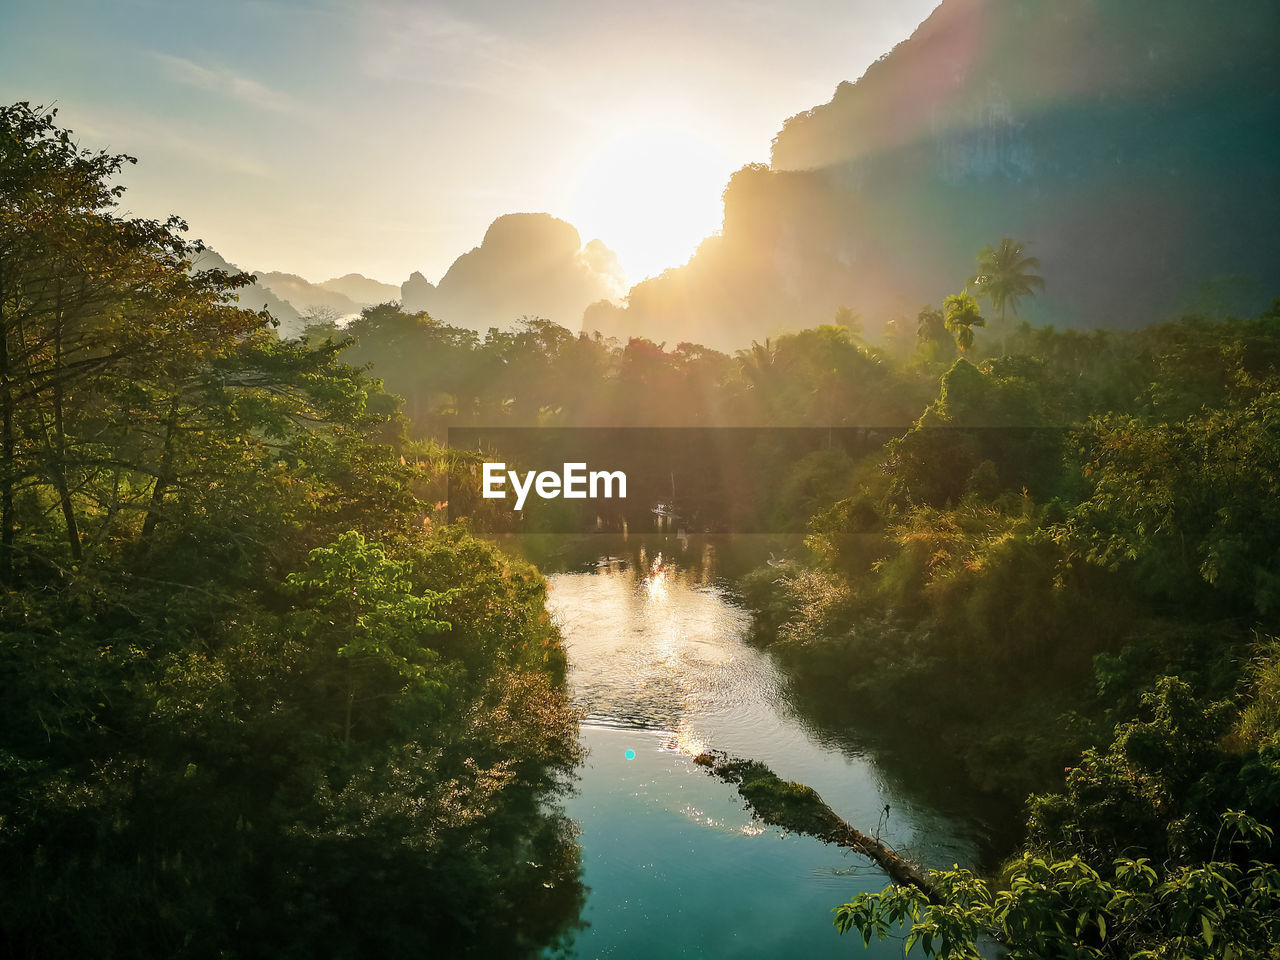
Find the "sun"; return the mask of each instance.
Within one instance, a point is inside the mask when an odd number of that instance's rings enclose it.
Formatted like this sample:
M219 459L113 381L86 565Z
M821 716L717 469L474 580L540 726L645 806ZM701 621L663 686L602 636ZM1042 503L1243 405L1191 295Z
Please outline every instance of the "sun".
M687 128L653 124L635 127L614 136L588 154L574 187L570 218L586 239L598 237L616 252L632 283L685 263L702 239L719 230L722 220L721 194L736 163L712 141Z

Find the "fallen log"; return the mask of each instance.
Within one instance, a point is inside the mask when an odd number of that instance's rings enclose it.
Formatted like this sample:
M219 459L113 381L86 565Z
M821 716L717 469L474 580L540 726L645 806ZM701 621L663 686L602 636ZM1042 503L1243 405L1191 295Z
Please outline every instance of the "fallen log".
M766 823L854 850L878 864L895 883L912 886L923 892L933 904L941 904L945 902L935 885L917 868L880 841L858 830L839 817L812 788L802 784L783 780L765 765L757 761L734 758L718 751L697 755L693 761L721 780L735 784L754 815Z

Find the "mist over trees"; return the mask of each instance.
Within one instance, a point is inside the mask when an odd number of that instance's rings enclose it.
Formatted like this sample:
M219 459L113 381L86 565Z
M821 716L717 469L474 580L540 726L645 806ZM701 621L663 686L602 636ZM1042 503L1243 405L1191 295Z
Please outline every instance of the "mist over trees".
M482 331L531 315L602 336L673 343L688 339L722 351L826 322L845 304L874 320L865 335L878 342L889 323L907 324L923 303L940 303L960 275L974 277L973 253L1003 236L1024 244L1021 256L1035 259L1055 282L1032 300L991 287L991 320L1023 319L1064 327L1131 329L1185 312L1215 318L1259 313L1280 281L1273 257L1280 203L1269 176L1280 162L1280 137L1271 118L1279 111L1280 65L1270 37L1280 30L1280 3L1264 0L1225 16L1194 0L1116 4L1091 0L1065 8L1048 0L946 0L905 40L870 66L858 81L839 84L830 101L789 117L773 141L770 162L747 164L724 187L722 229L705 239L688 263L628 287L606 237L584 244L572 226L546 213L511 214L494 220L480 245L461 255L437 282L416 271L395 290L364 278L311 283L288 273L264 272L254 293L293 333L293 315L324 307L343 317L392 299L455 326Z

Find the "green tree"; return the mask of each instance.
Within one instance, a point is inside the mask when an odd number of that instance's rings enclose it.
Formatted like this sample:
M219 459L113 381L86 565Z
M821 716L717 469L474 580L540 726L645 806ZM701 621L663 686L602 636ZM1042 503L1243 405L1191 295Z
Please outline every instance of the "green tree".
M583 899L575 834L553 801L579 758L576 717L564 687L564 649L545 609L545 585L537 573L456 530L424 532L423 475L403 437L397 399L341 359L346 333L280 341L265 316L238 308L235 292L248 278L195 269L181 222L126 220L112 213L121 191L110 182L128 158L80 150L49 113L20 104L0 114L0 549L0 860L0 954L12 956L421 956L538 956L576 921ZM445 362L475 358L475 335L385 310L365 325L404 335L403 347L457 345ZM474 367L449 374L450 406L475 406Z
M941 960L982 960L984 945L997 940L1010 960L1041 960L1061 957L1076 960L1235 960L1276 957L1280 934L1280 868L1250 854L1269 850L1274 831L1238 811L1228 811L1221 819L1222 858L1189 865L1162 863L1143 857L1120 857L1099 867L1078 856L1058 858L1024 854L1009 866L1007 884L994 893L989 884L966 870L930 871L929 878L942 895L936 902L914 887L894 886L877 893L864 893L836 908L835 924L842 934L856 929L868 944L873 937L883 940L905 926L907 955L918 945L924 956Z
M966 352L972 347L974 340L974 327L986 327L986 320L982 317L976 301L973 296L964 291L944 298L944 328L953 335L960 350Z
M942 310L927 305L921 308L917 316L916 338L920 343L943 341L946 337L945 315Z
M427 637L451 628L449 623L430 617L443 598L438 593L414 593L404 564L388 559L380 545L367 543L357 531L343 533L332 545L311 550L306 568L285 578L284 589L299 601L294 627L324 662L321 673L335 672L340 704L342 741L350 742L357 706L376 701L397 701L409 695L422 700L439 700L445 684L435 668L439 655L424 643Z
M854 309L846 305L842 305L836 310L832 321L832 325L846 329L851 337L859 342L863 342L864 332L864 324L862 316Z
M231 291L249 278L215 273L193 275L183 270L200 246L180 237L185 225L176 217L162 222L114 216L121 189L108 183L133 158L81 149L54 121L54 113L20 103L0 110L0 579L12 580L17 524L15 494L20 488L38 500L48 495L61 519L69 563L79 565L87 542L96 543L123 507L119 499L147 486L155 474L154 447L135 433L128 476L120 477L119 432L122 423L153 399L157 382L204 361L266 324L265 317L235 308ZM95 529L84 529L89 510L99 519Z
M986 297L1000 314L1001 326L1006 322L1006 308L1011 308L1016 317L1018 310L1018 302L1024 297L1034 295L1034 290L1044 290L1044 279L1031 271L1040 269L1039 259L1025 254L1026 243L1006 237L995 247L986 247L978 254L978 271L969 281L969 286L975 289L980 297Z

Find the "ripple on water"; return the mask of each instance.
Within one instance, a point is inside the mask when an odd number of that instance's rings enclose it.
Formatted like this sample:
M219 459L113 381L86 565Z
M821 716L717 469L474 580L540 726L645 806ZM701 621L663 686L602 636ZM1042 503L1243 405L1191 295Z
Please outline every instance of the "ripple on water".
M585 919L593 925L577 940L581 956L623 957L672 956L747 957L847 955L853 944L832 935L829 909L859 889L879 889L886 878L853 854L754 823L734 789L707 776L689 757L712 748L764 761L783 777L812 785L843 818L874 829L886 803L895 811L881 836L894 847L936 864L969 861L971 851L949 823L895 794L886 785L872 759L831 737L819 735L790 710L779 671L765 653L745 642L751 619L711 581L706 555L689 568L641 552L639 563L613 559L586 572L549 576L549 606L561 626L570 663L569 680L574 701L586 714L582 737L590 752L578 792L566 806L583 827L584 880L591 889ZM736 926L715 921L727 911L739 918ZM900 955L900 944L883 955Z

